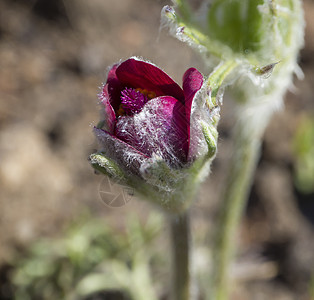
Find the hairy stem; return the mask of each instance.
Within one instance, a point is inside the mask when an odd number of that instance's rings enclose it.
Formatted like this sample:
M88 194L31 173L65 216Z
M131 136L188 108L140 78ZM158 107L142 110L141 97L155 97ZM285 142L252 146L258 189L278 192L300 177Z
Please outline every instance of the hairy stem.
M247 127L250 127L248 123L239 122L234 132L235 141L234 152L227 180L226 189L224 193L220 219L218 229L214 251L213 294L209 299L224 300L228 299L230 287L229 276L230 266L236 246L236 239L238 227L249 192L260 151L260 135L248 134Z
M228 60L220 63L213 71L209 76L207 80L208 86L210 87L211 91L211 99L214 106L218 105L216 100L218 92L228 75L238 66L238 62L235 60Z
M191 15L190 7L189 6L186 0L176 0L174 1L184 20L186 21L190 21Z
M190 256L190 240L189 217L189 212L187 211L179 216L172 217L171 222L171 235L173 260L173 266L172 268L173 272L172 295L171 299L176 300L191 300L191 285L190 262L189 260Z

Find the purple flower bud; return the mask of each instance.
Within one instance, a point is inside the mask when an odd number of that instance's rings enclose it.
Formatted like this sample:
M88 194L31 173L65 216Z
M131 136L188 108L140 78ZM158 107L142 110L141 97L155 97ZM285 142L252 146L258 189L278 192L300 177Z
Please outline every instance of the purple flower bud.
M124 153L128 153L131 148L137 150L143 157L150 158L156 155L167 162L169 166L181 167L188 163L191 142L190 129L190 120L192 104L196 94L201 88L203 84L203 77L200 72L193 68L188 69L183 77L183 89L164 72L153 64L135 58L131 58L123 62L115 65L109 70L107 81L99 95L103 108L104 126L100 129L95 129L97 136L110 136L111 142L125 149ZM105 149L109 145L102 144ZM118 155L115 153L109 156Z
M99 153L91 156L91 164L102 172L116 178L138 191L144 198L157 203L168 210L177 212L187 207L192 199L197 187L209 170L209 165L215 154L217 137L215 126L212 122L212 112L206 104L209 98L208 91L208 85L199 71L194 68L188 69L183 76L183 89L163 71L151 63L135 58L131 58L110 67L106 81L99 96L102 107L102 119L98 126L93 129L101 147Z

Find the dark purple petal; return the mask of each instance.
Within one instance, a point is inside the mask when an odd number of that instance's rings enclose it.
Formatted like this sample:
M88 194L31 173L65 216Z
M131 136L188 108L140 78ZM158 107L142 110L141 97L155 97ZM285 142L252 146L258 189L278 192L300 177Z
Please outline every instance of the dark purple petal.
M105 154L105 156L114 161L127 172L131 175L133 174L141 177L140 170L141 165L149 159L148 157L128 144L105 131L101 129L95 127L94 132L99 142L102 147L101 151Z
M202 86L203 82L203 76L198 70L194 68L189 68L185 73L183 77L183 88L185 99L185 104L188 121L191 113L191 109L193 101L195 94L199 91Z
M164 96L168 95L173 97L184 103L184 95L182 90L180 86L171 79L167 74L157 67L150 63L132 58L121 63L118 67L116 71L116 75L120 82L124 85L129 87L147 89L147 90L155 92L157 96Z
M101 94L100 95L100 99L104 98L106 96L114 110L114 111L118 111L121 101L120 96L121 98L121 92L124 88L123 84L121 83L117 77L116 73L117 67L118 69L119 64L114 64L111 68L108 73L107 77L107 81L105 86L107 90L106 91L103 89Z
M185 73L183 77L183 89L185 97L185 105L186 115L188 126L187 132L188 136L189 145L190 143L190 124L191 110L194 98L196 94L201 88L204 80L203 81L203 76L198 70L194 68L189 68Z
M181 166L186 162L188 149L187 124L186 120L185 109L181 102L174 98L169 96L164 96L155 98L146 103L141 112L132 116L124 116L119 118L116 124L115 133L118 138L124 141L149 157L156 155L162 158L173 166Z
M110 103L110 96L108 90L108 84L106 84L103 88L102 92L99 96L101 102L103 106L102 115L104 122L104 129L110 132L111 133L113 133L116 120L116 118L115 113L111 104Z

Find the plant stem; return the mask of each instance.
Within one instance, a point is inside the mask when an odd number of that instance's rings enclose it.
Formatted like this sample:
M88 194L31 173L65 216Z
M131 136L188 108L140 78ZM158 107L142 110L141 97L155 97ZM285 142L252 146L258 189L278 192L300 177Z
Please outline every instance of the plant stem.
M213 105L215 106L217 105L217 101L216 100L219 90L223 84L228 75L231 74L238 65L238 63L236 60L230 59L232 60L228 60L224 61L217 66L209 76L207 80L207 84L211 89L211 100Z
M175 0L175 4L176 4L182 16L185 21L190 21L191 15L190 9L188 4L186 0Z
M172 268L173 272L172 295L171 300L191 300L191 285L190 262L189 260L190 256L190 238L189 215L189 211L187 211L182 214L171 218L171 234L172 248L173 259L172 257L173 264Z
M226 188L223 199L221 214L219 222L220 222L214 250L214 255L213 294L209 299L220 300L224 300L228 299L229 291L229 268L236 246L236 238L238 226L242 214L252 181L253 174L255 170L260 150L260 134L248 134L247 127L250 127L249 123L239 122L235 129L234 134L235 139L234 152L231 164L231 168L228 175Z

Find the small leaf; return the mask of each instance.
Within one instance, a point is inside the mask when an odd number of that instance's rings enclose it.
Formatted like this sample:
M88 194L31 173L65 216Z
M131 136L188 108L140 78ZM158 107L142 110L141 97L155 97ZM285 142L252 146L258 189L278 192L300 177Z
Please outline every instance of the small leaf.
M212 158L216 153L217 147L217 143L218 133L216 129L212 126L208 126L207 124L203 122L202 124L202 128L205 140L208 146L208 158Z
M90 155L90 160L93 167L98 171L112 178L117 178L122 180L124 177L122 170L118 167L116 163L106 157L101 153L95 153Z

